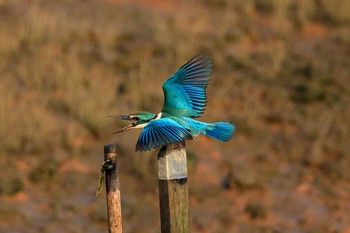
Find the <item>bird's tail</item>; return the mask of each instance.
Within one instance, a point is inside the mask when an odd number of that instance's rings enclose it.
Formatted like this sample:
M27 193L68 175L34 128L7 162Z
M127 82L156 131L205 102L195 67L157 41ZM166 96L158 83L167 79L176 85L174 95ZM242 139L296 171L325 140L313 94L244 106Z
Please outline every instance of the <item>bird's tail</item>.
M229 141L232 137L235 130L235 127L232 123L228 122L216 122L209 124L209 127L207 127L201 132L205 135L216 139L224 142Z

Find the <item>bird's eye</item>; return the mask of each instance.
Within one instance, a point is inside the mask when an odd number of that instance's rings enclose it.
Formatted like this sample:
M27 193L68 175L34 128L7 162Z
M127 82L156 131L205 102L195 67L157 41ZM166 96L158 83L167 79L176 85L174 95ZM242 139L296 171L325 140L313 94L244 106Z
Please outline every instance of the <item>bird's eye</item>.
M140 119L140 117L135 116L131 118L135 121L139 121Z

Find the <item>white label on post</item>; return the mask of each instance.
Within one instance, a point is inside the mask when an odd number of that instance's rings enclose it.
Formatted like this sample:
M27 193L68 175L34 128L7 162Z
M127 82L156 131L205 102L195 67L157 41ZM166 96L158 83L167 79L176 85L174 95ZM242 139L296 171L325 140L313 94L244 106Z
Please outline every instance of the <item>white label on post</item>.
M187 165L186 150L184 145L179 144L175 146L171 145L166 147L166 150L161 150L158 154L158 179L161 180L169 180L187 178Z

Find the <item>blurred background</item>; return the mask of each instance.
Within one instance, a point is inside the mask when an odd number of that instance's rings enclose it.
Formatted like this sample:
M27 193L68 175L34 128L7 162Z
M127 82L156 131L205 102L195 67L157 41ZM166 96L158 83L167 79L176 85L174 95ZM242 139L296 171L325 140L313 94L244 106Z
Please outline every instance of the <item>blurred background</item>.
M192 232L201 233L219 232L252 233L350 233L350 160L349 155L350 123L350 0L190 0L186 1L136 0L0 0L0 232L94 233L107 231L107 216L104 190L95 198L104 144L115 143L121 156L120 175L124 233L160 232L159 208L155 151L140 153L133 151L140 131L114 135L110 133L127 124L106 116L144 110L159 113L163 103L162 83L184 63L200 52L207 54L213 59L213 73L208 90L208 107L201 121L232 121L238 129L230 143L223 143L201 136L187 143L191 221Z

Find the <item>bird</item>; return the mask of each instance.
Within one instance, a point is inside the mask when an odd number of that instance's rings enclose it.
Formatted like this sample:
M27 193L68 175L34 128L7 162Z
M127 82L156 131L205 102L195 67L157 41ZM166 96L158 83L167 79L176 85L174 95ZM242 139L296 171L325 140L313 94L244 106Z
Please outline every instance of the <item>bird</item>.
M163 83L162 87L164 94L164 102L163 107L160 113L156 114L150 112L142 111L130 114L116 115L109 116L123 120L133 121L131 124L113 133L120 133L132 129L142 129L136 145L136 151L146 151L171 144L181 143L186 140L191 140L198 135L202 134L221 141L226 142L232 138L235 130L235 125L230 122L218 122L208 123L197 120L205 111L207 99L206 91L212 70L212 61L207 55L199 54L192 58L181 67Z

